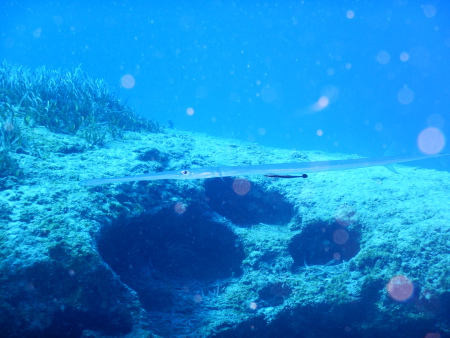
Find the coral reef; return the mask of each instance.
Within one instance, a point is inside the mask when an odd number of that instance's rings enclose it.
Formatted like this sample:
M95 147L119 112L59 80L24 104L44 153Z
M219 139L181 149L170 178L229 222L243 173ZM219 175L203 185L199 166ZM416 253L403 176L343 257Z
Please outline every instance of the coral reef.
M31 107L29 89L23 89L12 101L2 100L2 123L6 124L12 106L16 111L11 122L20 119L20 132L12 136L4 129L2 136L14 165L2 172L0 191L0 325L4 337L98 337L121 336L158 337L371 337L376 336L423 337L428 333L450 334L450 270L448 246L450 235L449 173L399 166L397 175L381 167L313 174L306 179L283 179L259 177L245 177L251 187L246 195L233 192L234 178L182 181L172 180L80 187L78 180L221 164L234 165L346 158L341 155L267 148L243 142L172 130L156 133L148 124L122 128L120 137L105 138L106 146L91 146L79 132L89 118L56 120L48 125L37 117L25 122ZM111 122L108 116L94 113L97 123Z

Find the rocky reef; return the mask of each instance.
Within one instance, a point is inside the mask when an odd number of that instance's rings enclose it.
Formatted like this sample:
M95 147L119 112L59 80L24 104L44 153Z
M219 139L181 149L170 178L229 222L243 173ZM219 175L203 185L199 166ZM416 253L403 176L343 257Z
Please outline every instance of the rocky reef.
M355 156L268 148L235 140L215 138L206 135L164 129L136 118L136 128L106 114L92 128L80 117L78 126L62 123L51 127L30 113L27 93L21 102L2 98L2 161L0 177L0 325L3 337L304 337L371 337L376 336L423 337L429 334L450 335L450 230L450 173L398 165L396 174L381 167L312 174L307 178L285 179L255 176L196 180L167 180L82 187L77 184L82 179L117 176L208 166L314 161L350 158ZM97 143L85 135L89 129L104 133Z

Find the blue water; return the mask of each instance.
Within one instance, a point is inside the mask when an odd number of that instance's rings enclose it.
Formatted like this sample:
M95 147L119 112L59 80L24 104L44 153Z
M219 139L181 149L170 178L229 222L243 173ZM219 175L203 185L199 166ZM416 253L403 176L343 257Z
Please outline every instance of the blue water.
M206 133L213 136L231 137L271 147L345 153L372 157L384 155L412 155L449 153L450 127L450 2L405 0L379 1L284 1L277 2L221 1L6 1L0 2L0 61L33 69L43 66L49 69L71 69L79 67L92 77L105 79L140 114L175 129ZM150 224L161 222L168 236L159 238L161 231L142 235L140 222L129 223L123 232L105 236L103 254L110 266L135 264L142 257L129 253L134 240L152 236L159 255L167 257L153 264L167 267L170 259L167 238L176 237L187 224L202 233L205 228L224 242L222 257L229 257L229 247L238 247L233 236L213 228L214 224L182 219L179 214L168 217L165 209L161 218L146 220ZM251 224L270 222L274 224L284 216L283 224L293 217L293 209L286 214L284 204L270 208L264 204L259 218ZM449 157L426 160L420 166L450 171ZM130 286L147 290L141 283L141 276L148 277L145 271L128 276ZM172 322L186 318L174 311L161 314L160 322ZM278 293L284 298L286 291L279 282L274 289L262 293ZM131 238L118 246L109 238ZM131 329L119 321L117 325L125 333ZM212 180L208 188L213 192L220 191ZM215 256L211 255L211 266L220 266ZM230 210L235 213L241 200L236 201ZM81 319L67 311L75 324ZM217 206L223 207L222 196L217 196ZM240 250L236 255L237 267L242 259ZM448 208L448 202L442 197L442 209ZM191 287L193 291L201 288L196 281ZM220 286L204 292L219 292ZM147 249L147 242L135 245ZM218 249L205 246L208 253ZM199 245L193 240L193 253ZM150 310L156 307L150 297ZM299 266L307 262L302 256ZM242 208L245 217L249 209Z
M433 127L431 152L445 151L445 136L449 136L448 109L450 102L448 80L450 76L450 4L445 1L398 1L366 1L298 1L264 2L178 1L164 4L144 1L124 2L16 1L0 3L1 56L10 62L32 68L44 65L50 68L71 68L79 66L92 76L106 79L113 88L120 88L121 95L143 115L179 129L203 132L218 136L233 137L269 146L359 154L365 156L380 156L395 143L396 153L421 153L417 138L427 127Z

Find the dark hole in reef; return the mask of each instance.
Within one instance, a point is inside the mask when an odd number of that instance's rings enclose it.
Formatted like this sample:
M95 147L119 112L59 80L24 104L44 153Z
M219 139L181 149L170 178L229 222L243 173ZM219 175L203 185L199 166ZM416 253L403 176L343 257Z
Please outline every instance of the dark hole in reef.
M227 177L222 179L218 178L205 181L205 194L209 205L211 209L230 220L236 225L247 226L262 223L280 225L287 224L292 218L294 214L294 208L286 199L283 195L276 191L268 191L255 184L243 178L231 178ZM250 189L245 194L245 188Z
M163 165L167 165L168 161L168 158L158 150L156 149L151 149L143 152L138 155L137 158L138 160L147 162L152 161L156 161L162 164Z
M300 234L293 238L289 245L289 252L294 261L294 266L299 267L303 267L306 265L324 265L332 261L339 264L343 261L347 261L354 257L360 250L360 234L356 231L335 223L328 225L324 223L318 223L309 226Z
M206 282L240 276L242 272L240 267L244 258L244 253L236 235L225 225L212 220L202 212L201 207L187 206L187 208L164 209L152 215L144 215L105 227L98 242L98 249L105 262L120 276L121 280L137 292L143 305L147 310L151 310L167 308L173 305L175 295L173 291L173 285L176 281L183 280L188 284L195 281Z
M269 306L277 306L283 304L284 300L290 296L292 290L288 285L280 282L279 283L275 283L267 286L263 288L259 291L259 297L261 301L262 301L260 305Z
M132 321L130 316L119 316L115 314L110 315L102 313L86 312L69 307L61 311L55 312L51 325L42 332L42 335L36 335L48 338L66 337L71 338L77 338L81 336L83 331L87 329L98 331L102 331L104 334L111 335L125 334L131 332L132 328Z

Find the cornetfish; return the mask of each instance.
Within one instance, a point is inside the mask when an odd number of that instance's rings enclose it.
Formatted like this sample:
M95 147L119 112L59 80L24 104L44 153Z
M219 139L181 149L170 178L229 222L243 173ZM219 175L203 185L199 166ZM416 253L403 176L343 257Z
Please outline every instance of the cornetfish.
M80 181L79 184L83 186L88 186L112 183L119 183L131 181L157 180L170 179L203 179L207 178L252 175L263 175L269 177L290 178L301 177L306 178L308 173L331 171L354 169L376 166L388 166L394 164L450 155L450 154L434 154L436 155L418 156L389 156L370 158L364 158L340 160L289 163L269 164L234 166L204 167L162 172L158 172L131 176L107 178L91 179Z

